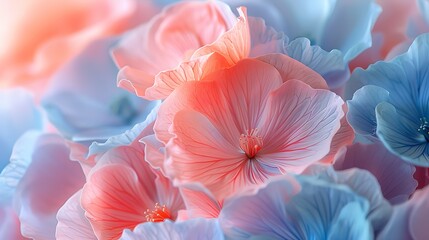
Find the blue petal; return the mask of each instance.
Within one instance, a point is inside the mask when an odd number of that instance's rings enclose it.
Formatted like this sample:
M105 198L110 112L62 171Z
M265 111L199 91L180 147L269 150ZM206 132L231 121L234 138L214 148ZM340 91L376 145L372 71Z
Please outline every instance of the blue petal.
M368 85L363 87L355 92L352 100L347 101L348 108L347 119L350 124L356 133L360 134L372 140L376 138L376 134L377 124L375 110L376 106L381 102L389 100L389 92L382 88L372 85Z
M135 227L134 231L129 230L125 230L120 239L123 240L154 240L163 239L186 240L223 240L224 238L217 219L211 219L198 218L179 222L173 222L169 220L159 223L154 223L150 222L141 224Z
M118 70L115 65L109 54L109 48L116 43L116 39L112 38L108 38L93 42L78 56L57 72L46 95L42 100L43 107L45 108L51 121L66 137L80 140L84 139L89 140L105 140L109 137L119 134L130 128L137 123L143 121L157 103L141 99L116 86L116 76Z
M329 52L325 51L318 46L311 46L310 41L306 38L297 38L289 43L286 47L286 54L295 59L299 61L312 69L324 77L328 84L331 89L336 88L342 85L348 79L350 72L347 63L343 60L343 56L341 52L337 50L333 50Z
M419 126L398 114L396 109L391 103L383 102L376 107L376 115L378 127L377 128L377 134L388 149L398 155L403 159L413 164L421 166L429 167L429 145L423 136L416 130Z
M418 0L418 5L420 9L420 11L424 17L425 20L428 25L429 23L429 2L426 0Z
M336 1L336 4L332 11L323 31L319 45L326 50L338 49L344 53L344 60L348 62L353 59L363 51L372 46L371 30L373 27L381 11L381 7L372 0L344 0L342 1Z
M361 207L358 202L353 202L345 205L339 214L336 221L332 224L327 240L348 239L356 239L367 240L373 238L372 228L370 227L361 211Z
M356 194L367 199L370 204L368 218L370 220L375 231L381 230L387 222L392 212L392 209L390 205L384 198L381 192L381 190L376 178L372 174L367 171L359 169L350 169L342 171L336 171L330 166L315 164L309 167L305 170L304 174L312 175L319 179L335 184L339 184L347 186Z
M335 239L345 239L349 236L353 237L348 239L361 239L361 235L354 234L362 229L371 229L370 225L366 218L369 208L367 201L352 192L346 187L329 183L306 176L289 177L283 176L273 180L253 194L242 195L226 201L219 218L222 227L227 237L233 239L247 239L251 237L263 237L273 239L327 239L328 235ZM331 227L345 222L344 212L353 212L353 217L347 222L348 227L341 232L345 236L339 236L333 232ZM372 231L367 231L370 235L367 239L371 239Z
M40 111L35 107L33 96L27 91L23 89L4 89L0 91L0 164L0 172L9 162L13 147L18 138L28 130L33 129L40 130L42 127L42 116Z

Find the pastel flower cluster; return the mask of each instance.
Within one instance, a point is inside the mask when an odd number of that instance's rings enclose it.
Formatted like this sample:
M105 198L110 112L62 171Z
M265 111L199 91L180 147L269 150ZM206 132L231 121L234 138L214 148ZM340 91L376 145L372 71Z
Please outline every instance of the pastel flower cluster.
M429 2L424 0L246 0L123 0L58 1L38 0L7 3L0 17L10 22L0 32L4 43L0 47L0 231L0 239L72 240L79 239L120 239L125 240L158 239L348 239L356 240L429 239ZM27 37L28 23L32 20L31 37Z

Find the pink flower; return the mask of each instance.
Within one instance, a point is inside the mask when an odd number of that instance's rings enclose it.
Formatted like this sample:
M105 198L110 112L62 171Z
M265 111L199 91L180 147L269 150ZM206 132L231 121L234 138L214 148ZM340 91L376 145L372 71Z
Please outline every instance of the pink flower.
M124 229L132 229L140 223L149 222L158 222L166 219L177 220L179 210L183 209L184 205L178 189L174 187L171 182L158 171L151 168L144 158L144 146L137 141L141 136L129 146L121 146L113 148L100 156L96 165L92 168L82 192L81 200L82 208L86 211L85 215L89 221L93 229L96 236L100 239L116 239L120 237ZM83 226L81 232L87 232Z
M271 28L266 27L264 21L258 18L248 18L245 7L238 8L239 16L237 20L228 6L220 2L214 1L204 2L187 2L174 5L168 8L149 22L128 35L113 52L114 57L118 65L122 68L118 75L118 85L142 97L149 99L164 99L176 88L185 82L192 81L199 81L212 72L230 67L246 57L283 51L284 36Z
M330 91L311 88L324 88L326 84L321 76L300 63L284 55L267 55L258 59L244 59L229 69L217 72L200 82L189 82L178 88L167 98L161 107L154 127L157 138L165 143L168 157L164 165L167 175L181 182L200 182L219 199L229 196L242 187L251 184L260 184L271 176L292 172L299 173L308 165L319 160L327 154L333 137L339 128L343 112L341 108L343 101Z

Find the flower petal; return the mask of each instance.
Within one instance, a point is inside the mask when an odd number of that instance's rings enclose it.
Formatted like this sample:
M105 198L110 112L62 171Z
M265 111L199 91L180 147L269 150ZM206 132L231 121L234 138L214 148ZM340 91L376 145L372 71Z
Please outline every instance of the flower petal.
M85 216L85 212L80 205L80 202L82 190L79 190L60 208L57 214L58 223L56 229L56 233L55 235L56 239L65 240L72 240L77 238L82 239L95 240L97 239L94 233L89 221Z
M378 105L376 109L377 125L378 125L377 134L389 150L398 155L404 160L415 165L429 167L429 145L421 134L417 130L418 126L399 115L395 107L391 103L383 102Z
M349 110L347 114L347 119L353 128L355 132L362 135L366 137L370 140L374 140L374 138L377 138L376 134L377 126L375 109L378 104L389 99L389 92L384 89L383 88L371 85L366 85L360 89L355 92L352 100L347 101L348 106Z
M278 167L281 171L290 172L301 172L307 165L319 160L328 153L331 142L334 135L340 127L340 120L343 116L342 106L343 102L340 97L326 90L315 90L300 81L294 80L289 80L278 89L272 92L269 98L267 112L263 116L262 124L257 128L261 129L261 135L265 143L264 147L261 151L261 161L265 164L272 167Z

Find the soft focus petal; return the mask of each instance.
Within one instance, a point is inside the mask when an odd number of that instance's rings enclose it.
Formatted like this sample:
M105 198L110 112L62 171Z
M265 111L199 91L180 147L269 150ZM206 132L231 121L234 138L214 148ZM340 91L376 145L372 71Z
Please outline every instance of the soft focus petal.
M18 217L12 207L10 206L0 204L0 219L2 219L2 221L0 221L0 236L2 239L6 239L23 240L28 238L24 238L21 234L20 227L20 223Z
M0 172L8 164L12 151L13 146L20 136L30 129L42 129L42 116L40 112L36 107L31 93L22 89L12 88L10 89L4 89L0 90L0 143L1 147L0 156Z
M320 46L324 49L329 51L333 49L338 49L343 52L345 61L348 62L353 59L364 50L372 45L371 31L381 10L380 6L371 0L344 0L342 1L337 1L326 23L325 28L320 40Z
M58 224L57 223L55 238L61 240L73 240L77 238L80 239L95 240L97 239L94 233L89 221L85 216L85 212L82 208L80 204L80 200L82 191L80 190L67 200L67 201L59 210L57 214Z
M393 239L409 239L422 240L426 239L429 233L427 226L427 217L429 213L429 188L425 187L423 190L416 191L410 200L402 204L395 207L393 216L384 230L380 235L378 239L382 240Z
M54 125L67 137L77 139L85 138L91 140L107 139L108 137L119 134L130 128L135 124L144 120L157 103L143 100L126 91L121 89L116 86L116 73L118 71L109 54L109 48L117 41L112 38L107 38L91 43L83 52L58 71L54 76L49 90L42 100L44 108L47 110L48 116Z
M29 237L39 239L54 239L55 235L55 228L57 223L56 216L58 210L74 192L75 192L84 185L84 176L79 165L69 159L69 150L61 136L46 134L40 136L37 141L32 156L31 162L16 189L15 202L21 225L22 234Z
M119 2L115 1L94 0L88 1L60 1L45 0L41 1L2 1L1 22L8 22L0 27L0 35L3 40L3 44L0 48L0 64L3 70L0 75L0 87L21 84L32 84L36 87L59 67L85 47L87 43L100 37L120 33L134 24L132 17L141 20L153 14L153 7L149 4L144 4L147 10L135 15L140 4L133 0L128 0ZM27 27L31 25L31 30ZM28 35L32 37L22 37ZM38 84L33 83L38 80Z
M183 240L211 240L213 239L220 240L224 239L224 237L218 222L217 219L208 219L198 218L180 222L173 222L168 220L161 223L144 223L137 226L133 231L129 230L125 230L120 240L156 240L160 239Z
M393 204L398 204L406 201L416 188L417 182L414 180L413 175L415 171L415 167L410 164L403 161L398 157L389 152L381 143L377 143L368 145L358 143L347 148L346 153L336 159L333 167L338 170L342 170L354 168L364 169L372 173L377 179L384 197Z

